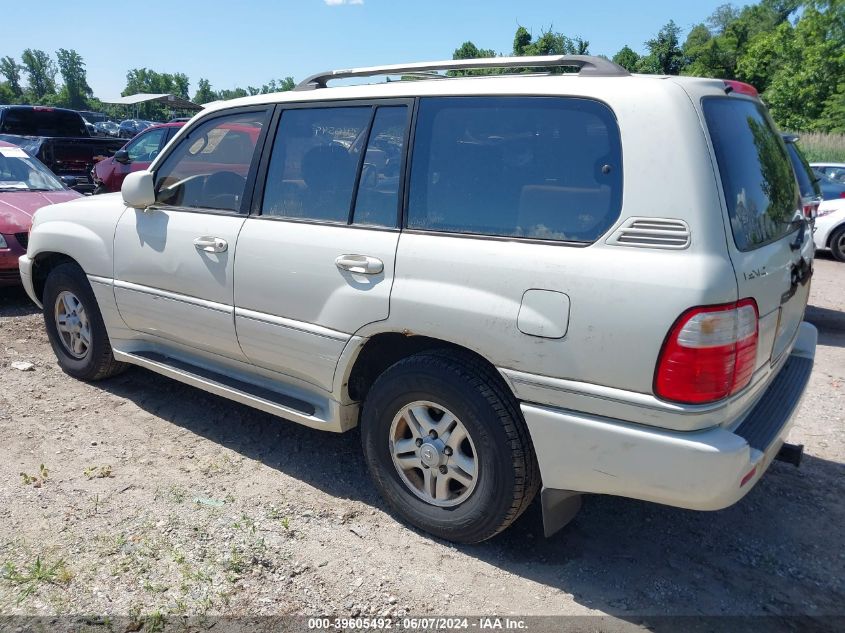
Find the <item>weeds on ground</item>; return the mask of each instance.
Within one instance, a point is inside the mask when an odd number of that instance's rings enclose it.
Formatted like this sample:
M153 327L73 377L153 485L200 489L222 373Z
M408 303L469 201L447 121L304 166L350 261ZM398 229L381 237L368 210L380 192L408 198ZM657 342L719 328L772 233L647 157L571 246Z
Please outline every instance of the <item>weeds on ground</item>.
M16 603L19 604L37 590L40 585L47 584L57 585L62 584L68 584L73 577L71 572L66 567L62 559L51 565L44 564L39 555L33 565L21 572L11 560L5 563L0 574L4 581L18 588L18 597Z
M112 467L108 464L103 466L92 466L84 469L83 474L90 480L97 478L113 478Z
M41 488L48 478L49 472L45 465L41 464L39 468L39 474L35 475L30 475L24 472L20 473L23 485L32 485L37 488Z

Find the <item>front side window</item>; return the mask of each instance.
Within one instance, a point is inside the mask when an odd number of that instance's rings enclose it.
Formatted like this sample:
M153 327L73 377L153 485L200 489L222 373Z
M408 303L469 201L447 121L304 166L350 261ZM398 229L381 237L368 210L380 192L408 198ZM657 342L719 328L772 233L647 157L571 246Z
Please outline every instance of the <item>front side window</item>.
M130 161L152 161L158 153L162 139L166 131L163 127L142 134L127 145L127 151Z
M268 111L262 110L221 116L199 123L184 137L158 170L156 176L156 200L158 204L181 207L236 211L241 210L245 193L246 181L255 158L257 141L266 122Z
M361 155L372 116L372 108L368 106L347 107L291 109L282 114L273 148L267 176L261 213L265 216L347 223Z
M620 217L622 194L622 160L619 130L611 109L595 100L550 97L456 97L421 99L411 170L408 215L408 228L457 233L528 238L573 242L593 242Z

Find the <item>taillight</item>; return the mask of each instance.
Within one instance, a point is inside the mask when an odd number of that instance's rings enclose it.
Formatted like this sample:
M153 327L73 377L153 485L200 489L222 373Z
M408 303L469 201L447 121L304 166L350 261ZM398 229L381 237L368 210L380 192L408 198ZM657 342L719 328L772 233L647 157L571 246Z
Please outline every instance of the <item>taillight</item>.
M818 208L820 203L818 202L803 205L803 213L805 218L810 219L816 219L817 215Z
M841 191L839 195L839 198L845 198L845 191Z
M743 389L750 381L755 367L758 339L758 309L753 299L745 299L735 303L698 307L686 311L674 324L665 342L658 361L654 383L655 394L662 399L678 402L699 404L720 400Z

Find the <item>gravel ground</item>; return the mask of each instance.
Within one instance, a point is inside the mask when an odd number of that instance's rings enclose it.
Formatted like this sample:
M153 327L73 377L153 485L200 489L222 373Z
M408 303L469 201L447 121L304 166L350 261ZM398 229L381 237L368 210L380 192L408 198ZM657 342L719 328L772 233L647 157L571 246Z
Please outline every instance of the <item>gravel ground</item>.
M715 513L692 512L614 497L588 496L577 519L551 539L543 539L536 503L509 531L484 544L457 547L419 533L394 520L369 484L355 431L341 437L312 431L139 369L98 384L79 383L60 372L47 342L41 317L21 291L0 288L0 566L0 614L115 614L151 623L174 614L276 615L481 614L607 614L630 624L650 615L845 615L845 450L845 265L820 255L807 316L821 331L815 371L790 440L807 446L801 469L776 461L758 486L737 506ZM14 362L33 363L30 372L11 367Z

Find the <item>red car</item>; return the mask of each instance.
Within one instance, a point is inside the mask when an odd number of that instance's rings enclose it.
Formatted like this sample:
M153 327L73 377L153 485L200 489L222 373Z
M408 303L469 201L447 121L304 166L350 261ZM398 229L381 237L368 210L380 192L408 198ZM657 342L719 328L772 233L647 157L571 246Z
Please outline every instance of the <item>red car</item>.
M152 126L141 132L115 153L113 157L107 158L97 163L92 170L92 175L95 186L94 194L120 191L124 178L131 172L147 169L159 152L184 124L184 122L176 122Z
M15 145L0 141L0 286L15 285L20 283L18 264L18 257L26 252L29 231L35 211L41 207L82 197L80 193L68 188L44 165L21 148Z

